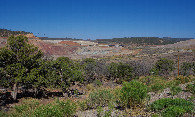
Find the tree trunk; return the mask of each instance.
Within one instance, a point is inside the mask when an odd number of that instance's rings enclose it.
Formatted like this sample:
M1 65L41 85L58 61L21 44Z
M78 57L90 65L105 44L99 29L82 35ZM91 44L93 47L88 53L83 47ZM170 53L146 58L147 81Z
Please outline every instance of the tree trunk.
M37 97L38 93L38 88L35 87L34 92L34 96Z
M69 96L69 94L68 90L64 90L63 92L63 96L66 98L70 97Z
M15 83L13 87L13 92L12 90L11 95L14 101L18 100L17 99L17 91L18 87L17 89L17 83Z

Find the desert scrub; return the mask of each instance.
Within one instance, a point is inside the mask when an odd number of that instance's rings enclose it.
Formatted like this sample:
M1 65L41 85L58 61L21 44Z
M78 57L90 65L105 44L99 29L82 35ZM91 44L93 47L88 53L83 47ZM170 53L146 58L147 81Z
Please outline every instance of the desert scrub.
M162 98L164 99L160 99L154 102L150 105L150 109L155 112L159 112L161 113L163 117L172 117L181 116L185 113L194 113L194 104L191 102L184 99L178 98L174 99L168 98Z
M147 94L147 86L140 82L135 80L134 80L130 82L124 82L122 88L120 92L121 93L120 98L120 103L121 103L123 107L128 107L132 106L141 105L144 100L145 98L146 100Z
M36 109L33 114L34 117L62 117L66 116L64 117L69 117L73 115L76 111L76 104L73 102L69 100L65 101L64 103L64 101L60 101L56 102L53 104L51 104L43 105L37 108Z
M109 64L107 68L109 72L111 77L115 79L118 78L120 79L116 82L121 83L123 81L130 81L132 79L133 73L133 68L130 64L124 63L119 62L121 63L113 63L113 62Z
M119 86L118 87L115 87L115 89L112 90L112 93L114 98L114 102L116 102L116 104L120 104L121 101L120 100L121 100L121 95L122 95L121 89L122 87L119 87ZM118 105L117 105L118 106ZM120 106L120 105L119 106Z
M62 117L63 115L62 109L60 109L60 107L56 105L49 104L47 105L43 105L39 107L34 111L33 116L38 117L55 117L53 116L58 117Z
M151 85L151 91L157 93L157 92L161 92L165 87L164 85L160 83L156 83L156 84Z
M59 105L62 110L62 111L64 114L64 115L68 117L73 115L76 111L76 107L77 108L75 103L73 101L69 100L65 101L66 102L63 101L59 102Z
M155 64L151 70L151 73L156 74L154 75L166 76L170 74L175 68L174 67L174 62L175 61L164 58L162 58L158 60Z
M99 80L97 79L93 81L94 86L98 86L98 87L102 86L102 82Z
M194 77L192 76L183 76L179 75L181 76L176 77L176 80L180 81L182 84L187 83L193 81Z
M0 112L0 117L8 117L8 113L1 111Z
M87 86L86 87L88 91L94 90L95 88L93 84L87 84Z
M24 110L29 110L30 109L31 110L36 108L36 106L37 108L39 104L40 104L38 99L34 99L30 98L28 99L24 99L21 104L22 105L16 105L14 108L16 111L21 112Z
M101 106L103 107L108 105L108 103L112 102L114 98L113 95L109 89L99 89L97 90L96 90L90 93L88 99L87 103L88 103L89 108L98 108L96 107Z
M102 117L103 115L103 108L100 106L98 106L97 109L97 117Z
M97 117L111 117L112 113L114 109L114 107L113 103L109 103L108 105L108 109L109 110L105 109L105 112L103 108L104 107L98 106L96 110L97 110Z
M192 93L193 94L195 94L195 84L193 83L194 84L191 83L186 86L186 90Z
M31 114L34 110L35 109L39 106L39 100L30 98L28 99L24 99L22 103L19 105L14 106L11 112L10 111L10 116L17 117L17 116L20 117L31 116Z
M109 103L108 105L108 109L109 110L105 111L105 113L104 117L111 117L112 111L113 111L115 106L114 107L114 103Z
M181 81L174 79L170 81L168 81L165 85L165 87L169 88L175 86L179 86L177 85L181 84Z
M83 111L87 110L88 108L87 104L87 100L82 100L84 101L79 101L77 102L78 106L78 110Z
M180 73L181 74L185 76L189 76L190 74L194 74L192 73L193 71L193 63L185 62L183 62L181 66Z
M168 80L168 81L163 78L164 77L158 76L148 76L144 77L140 77L139 80L141 82L148 86L148 91L151 92L151 91L157 93L157 92L161 92L163 89L168 88L175 87L179 85L180 83L181 85L181 80L179 80L176 78L172 80Z
M147 77L143 77L139 78L139 81L148 86L148 91L157 92L162 91L166 86L165 87L166 81L163 77L159 76L145 76Z
M172 96L176 95L183 90L182 89L182 88L178 86L174 86L170 88L171 94Z
M176 117L181 116L186 112L185 109L181 108L183 107L175 106L171 106L167 108L162 112L162 116L165 117Z
M188 96L188 100L192 102L195 100L195 97L194 96L190 96L189 98Z
M152 114L151 117L160 117L160 115L155 113L156 114Z
M141 82L148 86L151 86L153 84L165 82L167 81L162 77L160 76L151 76L153 75L149 76L140 77L139 80Z

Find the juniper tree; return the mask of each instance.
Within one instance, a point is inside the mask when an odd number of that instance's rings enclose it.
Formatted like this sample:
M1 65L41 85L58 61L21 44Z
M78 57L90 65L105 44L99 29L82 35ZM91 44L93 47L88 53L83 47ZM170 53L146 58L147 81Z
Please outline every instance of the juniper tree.
M30 82L27 79L28 74L34 69L39 67L39 65L37 62L42 58L43 54L38 48L28 43L28 38L24 36L21 35L21 36L14 37L16 36L11 36L8 38L6 47L0 49L0 71L1 81L2 85L7 86L12 88L13 90L11 94L13 99L16 100L18 86L24 85L26 82Z

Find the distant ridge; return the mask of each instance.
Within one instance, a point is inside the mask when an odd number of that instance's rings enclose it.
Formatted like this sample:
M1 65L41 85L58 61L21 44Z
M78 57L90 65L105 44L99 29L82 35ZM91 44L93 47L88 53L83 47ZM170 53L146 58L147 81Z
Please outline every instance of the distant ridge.
M157 37L123 37L125 38L121 38L105 39L96 39L96 42L101 43L105 43L109 44L118 43L126 45L130 44L143 45L161 45L172 44L180 41L184 41L189 40L194 38L177 38L165 37L161 38Z
M32 35L33 33L32 32L18 31L13 31L6 29L1 29L0 27L0 37L8 37L12 35L17 35L21 34L25 35L30 34Z
M155 47L153 48L177 48L190 49L195 49L195 39L190 39L192 40L181 41L173 44L169 44Z

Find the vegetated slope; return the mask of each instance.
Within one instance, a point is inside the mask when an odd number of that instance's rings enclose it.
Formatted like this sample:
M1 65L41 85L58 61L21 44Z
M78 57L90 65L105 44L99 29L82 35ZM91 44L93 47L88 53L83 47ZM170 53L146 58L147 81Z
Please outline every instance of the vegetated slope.
M13 31L6 29L1 29L0 27L0 37L8 37L12 35L17 35L22 34L26 35L27 34L33 34L31 32L19 31Z
M190 39L192 40L181 41L173 44L161 45L155 47L151 47L143 49L142 50L139 54L139 57L143 59L144 60L148 61L152 61L156 60L160 58L168 58L173 60L177 60L178 58L178 49L179 51L179 57L180 63L185 62L195 62L195 39Z
M188 40L193 38L167 38L151 37L124 37L126 38L121 38L105 39L97 39L96 41L99 43L108 43L106 44L114 43L118 43L126 45L130 44L145 45L160 45L171 44L181 41L183 41Z
M182 41L172 44L164 45L155 47L158 48L178 48L191 49L195 49L195 39L191 39L191 40Z

